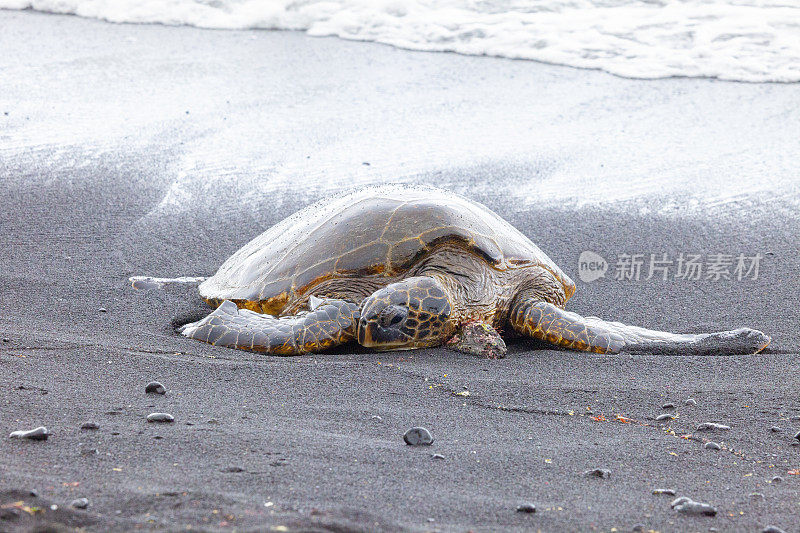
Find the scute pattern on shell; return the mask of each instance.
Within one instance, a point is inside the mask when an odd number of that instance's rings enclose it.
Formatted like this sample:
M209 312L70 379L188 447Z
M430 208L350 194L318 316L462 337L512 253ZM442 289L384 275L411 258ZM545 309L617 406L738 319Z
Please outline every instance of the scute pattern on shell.
M228 299L242 303L274 300L279 306L296 295L304 293L323 280L335 277L344 278L371 275L397 276L406 272L440 244L456 242L468 247L499 270L528 265L541 265L561 278L564 274L533 242L496 214L484 206L453 193L426 186L385 185L365 188L311 205L273 226L244 246L223 263L216 274L200 285L200 295L213 303Z

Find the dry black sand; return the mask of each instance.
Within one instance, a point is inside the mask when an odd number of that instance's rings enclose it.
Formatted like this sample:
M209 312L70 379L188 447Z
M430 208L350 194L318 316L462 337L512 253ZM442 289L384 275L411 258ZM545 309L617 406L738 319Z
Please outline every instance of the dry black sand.
M728 281L641 280L580 283L569 309L658 329L700 331L748 326L770 333L774 343L758 356L715 357L601 356L542 349L531 342L512 340L506 360L481 360L442 349L376 354L351 346L311 357L272 358L212 347L177 336L173 327L208 312L191 286L143 292L130 289L129 275L209 275L228 255L268 226L325 193L328 168L318 168L313 183L292 182L254 200L242 201L254 174L280 175L279 166L245 169L249 182L212 184L182 209L163 208L187 145L201 135L224 138L225 130L209 109L172 113L156 126L161 92L177 87L166 100L203 90L206 75L242 115L274 113L282 125L295 124L296 138L281 139L289 151L334 146L349 132L337 129L337 111L318 121L304 116L303 102L321 98L328 108L370 106L385 97L368 137L388 139L407 115L424 115L430 87L446 91L453 121L473 116L476 107L464 104L494 94L473 79L499 87L525 76L530 92L486 119L511 121L532 99L546 96L554 107L577 98L537 88L560 83L580 85L582 111L590 115L655 99L693 123L693 139L719 134L719 116L680 105L687 92L715 107L713 94L728 102L730 114L780 104L787 113L750 119L765 125L750 166L725 168L740 180L760 180L767 156L797 161L798 152L779 152L761 137L782 146L797 129L797 86L732 84L698 80L629 81L597 73L523 62L399 51L378 45L314 39L290 33L255 32L273 54L241 60L251 32L210 32L197 29L125 26L29 13L0 13L3 26L0 95L0 180L5 198L0 216L0 243L4 252L0 280L0 396L0 431L47 426L53 435L43 443L0 438L0 506L20 501L43 512L0 510L0 532L53 523L93 530L194 529L365 531L629 530L636 524L662 531L758 531L768 524L797 531L800 447L792 446L800 421L797 325L800 281L796 184L773 195L751 195L706 217L656 214L640 207L687 204L690 196L649 194L620 204L521 206L502 193L504 183L548 174L571 158L556 146L537 163L513 161L396 172L406 180L444 185L483 202L515 224L576 279L578 253L591 249L607 257L634 252L764 253L758 280ZM717 517L688 517L670 510L671 497L651 494L658 487L716 506ZM436 440L431 447L409 448L401 435L417 424L429 428ZM79 132L98 127L93 112L108 118L109 139L88 145ZM707 156L710 172L736 157L723 141ZM702 421L728 424L732 430L710 436L693 431ZM238 172L220 150L221 168L198 168L198 175ZM420 109L391 106L392 99L416 91ZM167 396L144 395L144 386L154 379L166 384ZM175 424L149 424L144 419L150 412L169 412ZM68 510L67 503L81 496L91 500L87 511ZM583 477L584 470L610 469L606 479ZM274 94L275 77L298 86ZM514 512L526 500L537 506L535 515ZM611 137L608 161L625 156ZM395 162L370 164L388 178ZM704 450L702 438L721 443L722 451ZM565 137L536 123L536 135ZM151 114L142 139L138 112ZM338 64L343 75L333 76L319 65ZM671 423L653 421L664 412L678 413ZM418 79L417 69L438 72L437 77ZM96 431L80 430L86 420L100 424ZM663 146L663 165L668 165L670 146ZM665 123L654 138L675 127ZM373 66L383 76L370 81ZM631 176L653 168L632 168Z

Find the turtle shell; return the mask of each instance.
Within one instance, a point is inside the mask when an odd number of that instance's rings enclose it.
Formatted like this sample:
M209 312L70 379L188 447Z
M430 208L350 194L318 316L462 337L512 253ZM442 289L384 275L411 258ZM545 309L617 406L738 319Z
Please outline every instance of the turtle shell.
M306 293L323 280L371 275L399 277L443 243L457 242L466 246L496 269L502 270L532 265L543 266L563 282L567 277L533 242L487 207L453 193L430 187L388 185L364 188L311 205L273 226L241 248L222 264L217 273L199 286L201 297L214 304L229 298L241 306L276 314L289 302Z

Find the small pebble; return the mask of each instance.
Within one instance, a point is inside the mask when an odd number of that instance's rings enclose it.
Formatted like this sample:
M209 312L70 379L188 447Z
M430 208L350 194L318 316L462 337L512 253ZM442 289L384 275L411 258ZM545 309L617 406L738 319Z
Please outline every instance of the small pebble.
M783 429L777 426L774 426L770 428L772 432L781 432L782 430Z
M697 405L697 401L696 400L692 398L688 398L685 402L684 401L685 405L695 406Z
M522 513L526 513L530 514L536 512L536 507L533 503L527 502L521 504L516 508L516 512Z
M226 473L239 473L244 472L244 469L240 467L236 466L233 466L222 469L221 472Z
M378 415L373 415L372 414L371 419L379 421L383 420L381 419L383 418Z
M38 497L39 495L38 491L34 489L33 489L29 491L29 495L32 497Z
M793 437L793 438L798 440L799 442L800 440L800 431L798 431Z
M670 504L672 508L674 508L678 505L691 501L691 499L687 497L681 497L674 499Z
M721 450L721 446L717 443L713 442L707 442L704 446L705 449L717 450Z
M674 420L676 418L671 414L663 414L656 417L655 420L658 421Z
M676 491L672 489L654 489L651 494L658 495L667 495L674 496L676 493Z
M411 446L426 445L431 445L434 440L430 432L426 428L420 427L414 427L405 432L403 438L406 444Z
M214 418L212 418L207 421L208 424L219 424L218 420Z
M783 482L783 478L780 476L775 476L771 479L771 483L779 483Z
M99 429L99 425L97 423L93 422L89 421L91 422L86 422L81 425L81 429L84 430L95 430Z
M165 389L164 385L157 381L153 381L148 383L145 388L145 393L152 394L157 394L162 395L166 393L166 389Z
M724 431L729 430L732 428L726 425L715 423L702 423L697 426L697 431Z
M81 455L87 456L94 455L98 455L99 451L95 448L81 448L81 452L80 450Z
M170 423L174 422L174 417L167 413L153 413L147 416L147 421L150 422Z
M641 524L636 524L632 527L632 531L635 532L643 532L645 528L645 525Z
M89 505L89 500L86 498L80 498L73 500L70 504L71 507L81 509L86 509Z
M440 454L436 453L438 454L432 454L431 457L432 459L441 460L445 459L444 455Z
M662 405L663 410L664 409L673 409L675 408L675 404L673 403L666 403Z
M755 492L754 493L750 493L748 496L753 500L758 500L762 501L766 499L765 498L764 494Z
M584 472L584 476L589 477L607 478L610 477L610 470L597 468L590 470Z
M27 431L21 430L12 432L9 436L9 438L25 439L32 440L48 440L49 434L46 427L42 426L36 428L32 430Z
M682 503L674 507L677 512L694 515L715 516L717 513L716 509L711 505L704 503L692 501Z
M775 526L770 525L761 530L761 533L785 533L783 530Z
M107 309L103 307L100 307L98 311L103 313L107 312Z
M2 342L7 343L11 342L10 341L10 338L4 338L3 337Z

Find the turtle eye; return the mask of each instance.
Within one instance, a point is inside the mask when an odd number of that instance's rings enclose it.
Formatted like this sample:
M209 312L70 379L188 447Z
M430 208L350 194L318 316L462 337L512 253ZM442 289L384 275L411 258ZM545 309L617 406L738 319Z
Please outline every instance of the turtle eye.
M387 328L397 324L407 317L408 311L406 308L392 305L382 310L380 315L379 322L382 327Z

